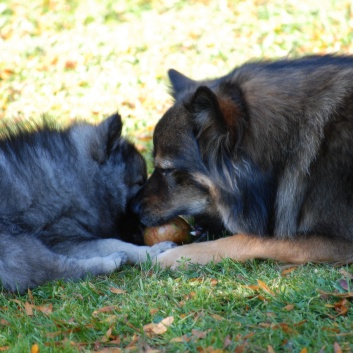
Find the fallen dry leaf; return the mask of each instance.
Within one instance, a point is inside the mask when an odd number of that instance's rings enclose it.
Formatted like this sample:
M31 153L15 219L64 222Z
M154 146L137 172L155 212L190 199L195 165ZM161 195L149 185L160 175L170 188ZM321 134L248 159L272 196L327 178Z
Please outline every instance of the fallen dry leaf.
M39 353L39 348L38 343L37 345L36 343L32 345L30 351L30 353Z
M255 332L251 332L249 333L243 337L245 338L243 339L247 339L253 337L255 334Z
M160 322L164 325L168 327L174 322L174 317L170 316L165 318Z
M324 353L326 346L323 346L318 353Z
M27 316L33 316L33 305L32 305L27 302L25 302L24 308Z
M112 325L103 336L101 340L99 341L102 342L108 342L110 339L112 332L112 326L115 326L113 325Z
M216 320L219 321L221 321L225 319L221 316L216 314L211 314L210 316Z
M347 299L343 298L338 302L335 303L334 306L336 312L338 312L338 315L343 315L347 314L347 313L349 309L349 303Z
M108 289L110 290L110 291L115 294L122 294L126 293L126 290L123 290L119 288L112 287Z
M99 350L95 350L94 353L122 353L123 351L122 349L115 347L107 347Z
M307 322L307 320L305 319L303 320L302 320L296 323L294 323L294 327L299 327L303 325L303 324Z
M343 298L353 298L353 292L341 293L331 292L327 292L322 290L318 290L321 296L333 296Z
M106 306L101 308L100 308L94 311L93 310L92 316L97 316L98 313L105 313L117 310L118 309L117 306Z
M143 327L144 332L148 334L148 333L152 334L162 334L166 332L168 327L173 323L174 319L174 317L170 316L165 318L158 323L151 323L144 326Z
M211 331L210 329L206 331L202 331L194 329L192 329L192 338L199 339L205 338L207 334Z
M304 347L300 352L301 353L307 353L307 348Z
M32 303L34 303L34 297L31 290L29 289L28 288L28 293L29 301Z
M283 306L283 310L290 311L294 309L296 307L292 304L290 304L286 305L284 308Z
M269 323L264 323L266 322L262 323L258 323L260 324L258 326L263 328L267 328L271 327L271 324Z
M353 274L343 269L340 269L339 272L341 274L346 277L346 278L353 279Z
M74 328L73 328L65 330L52 332L48 332L44 335L49 338L53 338L57 337L61 335L68 335L73 333L74 332L78 332L82 329L78 327Z
M258 284L259 284L260 288L269 294L273 296L275 296L275 294L267 285L267 284L260 280L257 280Z
M50 304L46 306L37 306L33 305L32 307L36 310L41 312L45 314L51 314L53 311L52 304Z
M230 338L229 334L228 336L226 336L224 340L223 347L226 348L230 346L233 342L234 341Z
M247 288L252 290L257 291L261 288L260 287L256 285L243 285L244 288Z
M285 276L289 274L298 268L297 266L294 266L287 268L283 270L282 269L281 275L284 276Z
M244 344L239 344L241 345L237 345L237 347L235 349L234 353L243 353L246 347L246 345Z
M4 319L0 319L0 325L2 326L6 326L10 325L10 322Z
M182 335L184 336L176 337L170 340L170 342L177 343L183 343L188 342L192 339L186 335Z
M226 352L222 349L215 348L211 346L207 347L203 347L199 346L197 347L196 348L197 352L202 353L223 353Z
M9 347L11 346L2 346L1 348L0 346L0 351L5 351L11 348Z
M271 345L268 345L267 350L268 353L275 353L275 351Z
M211 286L214 286L218 284L218 280L214 278L213 277L210 281Z
M353 281L345 279L340 279L342 280L339 280L339 284L343 289L348 291L351 288L352 284L351 282Z
M334 353L342 353L342 350L340 346L336 341L334 344Z

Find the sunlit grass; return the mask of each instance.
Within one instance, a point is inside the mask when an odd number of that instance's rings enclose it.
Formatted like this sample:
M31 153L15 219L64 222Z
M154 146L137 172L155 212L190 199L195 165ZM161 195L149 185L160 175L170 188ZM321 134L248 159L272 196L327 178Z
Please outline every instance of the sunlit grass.
M353 53L353 25L352 4L349 0L334 1L326 0L270 1L250 0L228 1L136 0L132 1L94 0L73 1L55 0L11 1L5 0L0 3L0 122L13 123L25 119L37 119L43 114L50 114L58 124L68 124L77 117L95 123L118 109L125 121L124 133L130 137L149 160L153 127L163 113L172 103L168 90L167 70L172 67L196 79L221 75L248 60L318 53ZM255 261L240 265L226 260L222 264L197 267L174 273L157 269L148 264L141 267L126 267L111 276L94 278L75 283L58 282L45 285L22 297L4 293L0 294L0 350L8 352L29 352L33 343L38 342L41 352L93 352L113 347L128 352L268 352L333 352L343 351L352 352L353 313L348 300L319 292L345 292L337 281L345 277L341 269L330 266L300 266L287 273L275 262ZM163 335L145 332L144 325L156 323L171 315L175 320ZM33 307L51 307L50 313L34 308L32 316L25 308ZM112 293L111 286L125 290L122 294ZM273 295L258 284L266 283ZM352 274L352 266L344 269Z

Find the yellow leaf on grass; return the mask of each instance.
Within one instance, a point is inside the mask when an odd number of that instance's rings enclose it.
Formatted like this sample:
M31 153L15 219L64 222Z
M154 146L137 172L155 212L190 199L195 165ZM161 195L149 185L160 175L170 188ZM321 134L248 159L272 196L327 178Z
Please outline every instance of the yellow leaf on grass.
M307 353L307 348L304 347L300 352L301 353Z
M39 353L39 348L38 344L34 343L36 344L33 344L31 348L30 353Z

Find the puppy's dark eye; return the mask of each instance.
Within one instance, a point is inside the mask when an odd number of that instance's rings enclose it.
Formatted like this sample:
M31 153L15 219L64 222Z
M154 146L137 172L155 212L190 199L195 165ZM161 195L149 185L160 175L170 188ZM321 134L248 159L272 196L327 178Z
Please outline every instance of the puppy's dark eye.
M163 168L158 168L159 172L163 175L166 176L172 173L174 170L173 168L169 168L161 169Z
M144 180L142 179L138 179L140 180L136 180L134 183L134 185L139 186L143 186L144 184Z

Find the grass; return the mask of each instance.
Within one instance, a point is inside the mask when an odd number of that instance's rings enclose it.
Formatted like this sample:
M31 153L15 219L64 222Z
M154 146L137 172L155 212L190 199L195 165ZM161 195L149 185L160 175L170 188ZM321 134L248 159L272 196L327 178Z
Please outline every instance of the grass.
M3 0L0 5L0 121L12 123L50 113L59 124L67 124L78 117L94 123L118 109L125 121L124 133L132 139L150 162L151 139L154 125L172 102L168 94L167 71L171 66L194 78L224 74L245 60L330 52L353 53L353 9L350 1L317 0L280 1L246 0L230 1L136 0L130 1L114 0L35 0L29 1ZM198 267L172 273L147 264L140 267L126 267L110 276L87 279L76 283L55 282L36 289L23 296L0 293L0 352L35 352L36 343L41 352L237 352L326 352L353 352L353 314L350 306L353 266L338 268L326 265L313 265L285 268L276 262L256 261L240 264L225 259L221 264Z
M28 352L34 341L38 343L42 352L89 352L93 351L112 352L271 352L269 345L274 351L307 352L332 352L335 343L344 351L351 351L353 327L349 304L332 293L342 275L338 270L326 265L319 266L309 265L284 269L276 263L255 261L244 264L238 264L225 259L222 264L211 264L205 267L194 266L190 269L178 272L162 271L147 264L140 267L125 267L120 271L108 277L91 278L77 283L56 282L36 289L24 296L4 295L0 297L1 325L0 340L9 347L8 352ZM149 324L155 324L168 317L175 321L162 333L154 333ZM347 305L348 313L341 315ZM111 288L119 288L118 294Z

